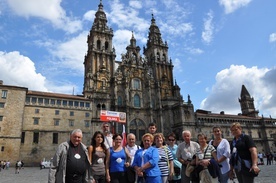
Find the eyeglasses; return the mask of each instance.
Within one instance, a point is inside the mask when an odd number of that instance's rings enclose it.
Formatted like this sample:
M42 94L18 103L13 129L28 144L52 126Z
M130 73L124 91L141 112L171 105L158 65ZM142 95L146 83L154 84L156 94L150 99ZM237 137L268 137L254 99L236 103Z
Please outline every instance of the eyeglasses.
M116 139L114 140L121 141L122 141L122 139Z
M110 126L104 126L102 127L108 128Z
M170 141L174 141L176 139L167 139Z

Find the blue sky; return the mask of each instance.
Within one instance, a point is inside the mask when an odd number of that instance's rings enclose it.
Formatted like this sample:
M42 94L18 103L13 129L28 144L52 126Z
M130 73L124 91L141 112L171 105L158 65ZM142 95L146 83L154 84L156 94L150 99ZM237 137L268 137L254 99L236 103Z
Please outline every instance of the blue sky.
M224 110L226 114L237 114L241 112L238 100L243 83L255 101L255 106L260 115L276 117L276 25L275 21L276 13L275 9L276 5L276 0L151 0L103 0L104 10L107 14L108 24L114 31L113 43L117 55L116 60L121 60L121 53L125 53L133 31L138 45L142 48L146 43L148 31L151 21L151 14L153 14L162 34L163 40L168 42L169 50L169 56L172 60L174 65L174 77L181 90L185 102L189 93L195 109L204 109L217 113ZM84 69L83 63L87 48L86 39L93 22L100 0L0 0L0 79L7 85L14 85L27 87L31 90L45 91L61 93L78 94L82 93Z

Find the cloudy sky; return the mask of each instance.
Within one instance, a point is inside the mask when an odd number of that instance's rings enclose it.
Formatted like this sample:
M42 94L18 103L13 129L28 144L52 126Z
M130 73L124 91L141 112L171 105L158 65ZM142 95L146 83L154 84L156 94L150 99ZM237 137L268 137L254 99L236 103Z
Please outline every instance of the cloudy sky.
M148 31L151 21L151 14L153 14L161 31L163 40L168 42L169 48L169 56L172 60L174 65L174 76L177 83L181 88L181 92L186 102L189 93L195 109L204 109L217 113L224 110L226 114L237 114L241 112L238 100L241 90L241 86L244 84L255 101L255 106L260 115L276 117L276 21L275 0L166 0L102 0L108 19L108 24L114 31L113 41L117 56L115 60L121 60L120 54L125 52L133 31L138 45L142 48L146 43ZM7 85L14 85L27 87L31 90L47 91L60 93L77 94L82 94L84 69L83 62L87 50L86 39L93 22L100 0L0 0L0 79Z

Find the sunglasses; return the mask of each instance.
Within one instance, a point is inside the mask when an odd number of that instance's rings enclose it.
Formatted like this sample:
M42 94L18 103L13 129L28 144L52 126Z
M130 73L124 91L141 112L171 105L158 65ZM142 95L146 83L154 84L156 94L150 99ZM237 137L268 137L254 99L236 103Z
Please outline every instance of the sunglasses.
M167 139L170 141L174 141L176 139Z

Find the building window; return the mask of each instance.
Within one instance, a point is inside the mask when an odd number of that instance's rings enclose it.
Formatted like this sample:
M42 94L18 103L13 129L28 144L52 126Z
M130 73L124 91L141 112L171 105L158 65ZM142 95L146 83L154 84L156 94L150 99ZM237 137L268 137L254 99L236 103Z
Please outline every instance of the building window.
M57 119L54 119L54 126L59 126L59 121L61 120Z
M0 121L3 121L3 116L0 116Z
M69 125L70 127L74 126L74 121L73 120L69 120Z
M84 121L85 123L85 127L89 127L90 125L90 121L86 120Z
M26 98L25 102L28 103L30 103L30 97L26 97Z
M70 116L74 116L74 111L70 111Z
M39 113L39 109L35 109L35 114L38 114Z
M32 124L37 125L39 124L39 118L34 118L34 123Z
M5 103L0 102L0 108L4 108Z
M33 135L33 143L34 143L38 144L39 140L39 132L34 132Z
M38 104L41 104L39 105L43 104L43 98L38 98Z
M90 113L86 112L85 115L85 117L90 117Z
M5 151L4 150L4 146L1 147L1 152Z
M84 102L80 102L80 107L84 107Z
M44 102L45 105L49 105L49 99L45 99Z
M140 88L140 80L138 79L133 79L133 87L134 89L139 90Z
M59 112L59 110L55 110L55 115L59 115L60 110Z
M134 97L134 107L141 107L140 100L140 98L138 94L135 94Z
M25 140L25 132L22 132L21 135L21 143L24 144Z
M7 98L7 90L2 90L2 98L5 99Z
M73 101L69 101L69 106L73 106Z
M85 105L86 108L90 108L90 103L86 102Z
M55 99L51 99L51 105L55 105Z
M32 97L31 100L31 101L33 104L37 103L37 98L36 97Z
M62 103L64 103L61 105L66 106L67 106L67 101L65 100L64 99Z
M118 96L118 106L122 106L122 97L120 96Z
M61 106L59 105L61 105L61 100L57 100L57 105Z
M78 107L79 106L79 102L77 101L75 101L74 104L75 107Z
M53 144L58 144L58 133L53 133Z

